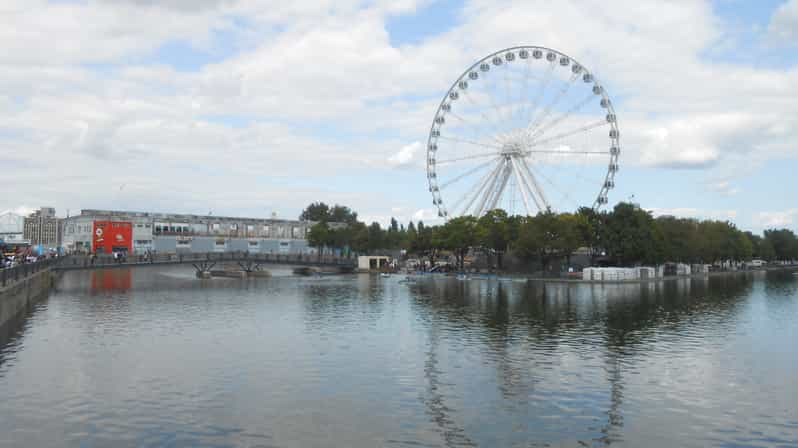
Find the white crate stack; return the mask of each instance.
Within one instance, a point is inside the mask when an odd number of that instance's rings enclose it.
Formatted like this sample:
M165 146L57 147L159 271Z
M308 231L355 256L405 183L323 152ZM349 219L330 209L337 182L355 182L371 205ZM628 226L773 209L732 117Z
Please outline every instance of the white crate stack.
M588 268L584 268L582 276L583 280L594 281L607 282L624 281L637 280L641 278L650 278L654 276L656 272L653 268L630 268L608 267L590 267ZM643 277L641 274L641 269L645 269L649 277Z

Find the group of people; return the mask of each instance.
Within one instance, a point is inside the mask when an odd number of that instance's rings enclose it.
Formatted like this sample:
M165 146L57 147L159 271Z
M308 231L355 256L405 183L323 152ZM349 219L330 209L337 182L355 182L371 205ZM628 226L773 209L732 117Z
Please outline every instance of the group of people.
M58 253L49 253L37 255L30 252L25 252L9 253L3 254L0 251L0 269L9 269L23 264L32 263L46 259L58 257Z

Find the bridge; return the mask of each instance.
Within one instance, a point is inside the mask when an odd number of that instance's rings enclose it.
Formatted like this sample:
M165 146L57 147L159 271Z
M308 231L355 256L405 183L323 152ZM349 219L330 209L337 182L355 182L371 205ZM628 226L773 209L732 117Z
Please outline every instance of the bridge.
M357 266L357 260L352 258L299 254L266 254L243 252L214 252L212 253L192 253L137 255L128 256L121 259L114 259L112 255L72 255L60 258L51 268L55 270L79 270L164 265L174 265L185 264L192 265L196 270L198 274L210 272L217 264L226 263L236 263L241 271L249 273L260 271L262 265L282 265L309 268L331 268L341 272L353 272Z

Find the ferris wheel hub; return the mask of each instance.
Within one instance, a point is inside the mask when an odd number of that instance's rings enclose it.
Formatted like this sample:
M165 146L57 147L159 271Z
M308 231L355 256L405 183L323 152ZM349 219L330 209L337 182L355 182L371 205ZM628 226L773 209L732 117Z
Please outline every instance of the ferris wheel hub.
M524 153L524 148L521 142L516 141L510 142L504 144L500 153L506 159L513 157L522 157Z

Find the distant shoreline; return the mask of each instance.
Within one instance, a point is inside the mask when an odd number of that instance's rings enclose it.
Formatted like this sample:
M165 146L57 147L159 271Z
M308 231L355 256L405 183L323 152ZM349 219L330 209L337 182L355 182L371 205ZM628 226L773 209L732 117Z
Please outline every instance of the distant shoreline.
M704 273L685 275L680 275L642 279L614 280L589 280L565 278L530 277L519 274L478 274L468 275L468 280L493 280L522 281L540 283L565 284L638 284L671 281L689 279L701 279L713 277L718 277L731 276L745 274L751 274L782 271L794 271L798 272L798 265L774 267L747 270L729 271L719 271ZM437 274L444 277L454 277L454 274ZM432 273L425 273L421 276L435 276L436 274Z
M729 271L719 271L695 274L658 277L643 279L615 280L608 280L604 281L600 280L567 279L555 278L528 278L528 281L537 282L560 283L591 284L637 284L678 280L689 279L697 279L745 274L763 273L771 271L798 271L798 266L785 266L781 267L772 267L747 270Z

